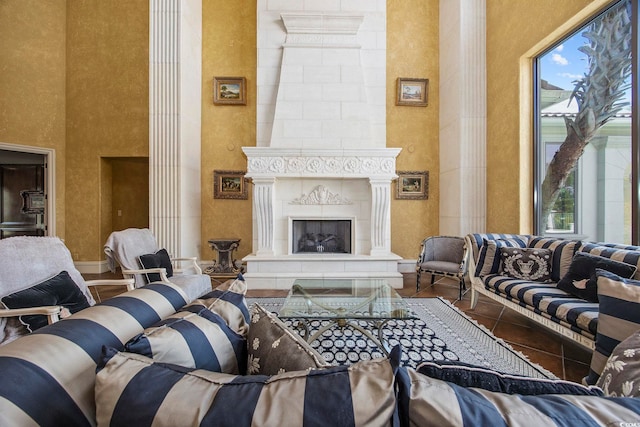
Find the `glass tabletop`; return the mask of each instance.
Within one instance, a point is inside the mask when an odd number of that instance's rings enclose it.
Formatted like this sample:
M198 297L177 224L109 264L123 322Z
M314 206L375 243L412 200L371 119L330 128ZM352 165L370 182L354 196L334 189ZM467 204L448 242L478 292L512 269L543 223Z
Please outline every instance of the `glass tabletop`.
M277 315L282 318L318 319L359 319L380 320L403 319L416 319L415 315L408 306L405 301L385 279L295 279L283 306Z

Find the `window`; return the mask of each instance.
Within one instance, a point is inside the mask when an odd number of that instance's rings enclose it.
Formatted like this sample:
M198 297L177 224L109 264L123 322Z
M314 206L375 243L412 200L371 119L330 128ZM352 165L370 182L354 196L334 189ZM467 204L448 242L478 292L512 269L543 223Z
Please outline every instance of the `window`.
M592 241L632 243L632 206L636 203L637 183L632 183L632 108L631 99L632 65L632 8L631 0L623 0L612 4L609 8L593 18L580 29L567 37L535 59L536 93L536 176L536 233L542 235L565 235Z

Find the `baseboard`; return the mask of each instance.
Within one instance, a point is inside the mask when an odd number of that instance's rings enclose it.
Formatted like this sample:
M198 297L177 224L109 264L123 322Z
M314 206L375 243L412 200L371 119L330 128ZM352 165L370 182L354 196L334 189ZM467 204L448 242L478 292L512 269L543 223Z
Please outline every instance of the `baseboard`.
M109 271L108 263L105 259L101 261L75 261L74 264L78 271L82 274L99 274L104 273Z
M417 260L405 259L403 259L398 261L398 272L403 273L414 273L416 270L416 266Z

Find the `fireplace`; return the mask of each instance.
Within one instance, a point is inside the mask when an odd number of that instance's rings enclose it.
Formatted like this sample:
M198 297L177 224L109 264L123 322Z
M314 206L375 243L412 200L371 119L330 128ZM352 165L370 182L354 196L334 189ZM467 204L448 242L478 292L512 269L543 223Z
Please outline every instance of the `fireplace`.
M353 223L352 219L299 219L291 218L291 254L298 254L306 253L313 254L327 254L332 253L345 254L349 254L353 253L352 248Z

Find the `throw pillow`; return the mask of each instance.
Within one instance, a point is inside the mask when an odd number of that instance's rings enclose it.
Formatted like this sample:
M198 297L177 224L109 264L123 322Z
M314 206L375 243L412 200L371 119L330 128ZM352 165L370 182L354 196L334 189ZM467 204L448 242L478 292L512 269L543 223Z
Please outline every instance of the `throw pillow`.
M391 425L396 407L394 388L394 373L399 360L399 348L395 348L390 359L376 359L351 365L318 370L290 372L270 377L261 375L238 376L201 370L193 370L169 364L154 363L151 359L136 354L120 353L113 349L107 349L97 370L95 389L97 425L133 426L147 425L176 427L198 425L232 426L268 425L297 426L309 425L328 426L378 426Z
M640 281L622 278L610 272L600 269L596 269L599 309L597 332L595 340L595 349L593 353L588 376L583 380L587 384L595 384L603 371L608 359L616 346L634 333L640 329Z
M640 280L640 247L636 246L621 245L601 243L583 243L578 250L581 252L588 252L588 253L628 264L634 265L637 269L636 272L632 278L636 280Z
M475 387L494 392L500 392L510 394L530 395L555 394L590 395L603 396L601 388L590 386L584 386L574 382L556 379L541 379L503 373L483 367L466 364L461 362L449 363L443 361L438 363L432 362L423 362L415 369L420 373L432 378L443 380L464 387Z
M500 265L500 254L497 248L508 247L526 247L526 241L519 239L501 239L493 240L483 239L483 243L478 255L478 261L476 267L475 276L479 277L498 273Z
M591 254L582 252L576 252L566 275L558 282L557 287L573 295L591 302L598 302L597 289L597 278L595 272L597 268L603 269L611 272L621 277L630 278L635 274L636 266Z
M634 397L640 397L640 330L639 330L616 346L610 356L596 385L601 388L607 396Z
M257 303L251 306L251 323L247 339L248 347L248 353L247 374L273 375L291 371L328 367L329 365L322 356L297 334L290 331L284 323Z
M555 238L535 237L529 242L528 247L533 248L542 248L552 250L551 275L551 280L557 283L567 272L577 248L581 246L581 241L565 240Z
M551 260L551 251L547 249L527 248L501 248L502 264L504 273L511 277L524 280L542 282L547 282L550 280Z
M245 297L247 287L243 277L240 273L235 280L232 279L225 282L213 290L194 301L194 303L203 305L223 318L232 330L244 337L248 334L250 317L247 303Z
M167 277L173 277L173 267L170 258L166 249L160 249L153 254L146 254L138 256L140 264L143 269L161 268L165 268ZM148 283L156 282L161 280L161 277L159 273L146 273L145 276Z
M90 306L89 302L67 271L63 271L55 276L31 287L6 296L2 297L1 301L8 308L15 309L42 306L62 306L67 309L72 314ZM22 315L19 320L32 332L48 324L47 316L43 315Z
M202 369L233 374L243 374L246 370L246 340L228 327L226 323L221 317L202 306L190 304L181 311L174 314L148 328L125 344L125 351L141 354L151 358L158 362L171 363L190 368Z

